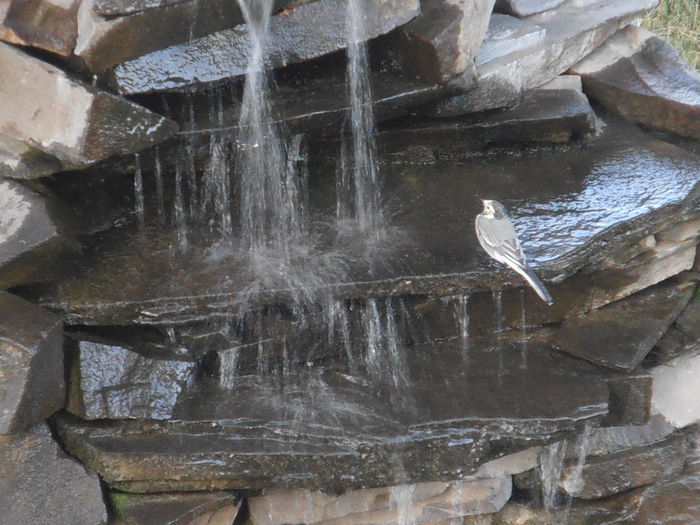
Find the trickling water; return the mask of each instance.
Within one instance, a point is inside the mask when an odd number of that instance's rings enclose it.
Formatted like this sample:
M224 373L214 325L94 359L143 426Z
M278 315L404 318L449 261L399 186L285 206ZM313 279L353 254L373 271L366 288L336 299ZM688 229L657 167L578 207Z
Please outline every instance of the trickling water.
M504 369L502 341L503 321L502 290L493 291L493 298L495 310L495 325L494 330L496 338L496 351L498 354L498 371L499 377L503 375Z
M397 485L390 488L390 507L395 510L396 513L397 525L414 525L417 523L416 519L413 515L413 508L412 501L415 490L415 485Z
M181 162L177 161L175 169L175 189L174 212L174 223L176 227L179 251L185 251L188 247L188 235L184 204L182 172Z
M540 459L539 470L542 488L542 501L545 508L550 509L554 507L560 481L566 452L566 442L562 441L549 445L543 449Z
M459 295L454 303L454 315L458 325L462 351L464 362L468 361L469 353L469 315L468 311L469 295Z
M366 44L362 39L363 28L367 25L360 0L349 0L347 4L346 23L348 44L347 51L347 87L351 108L349 117L352 141L350 149L343 143L340 157L341 161L339 185L339 199L347 199L346 204L338 205L339 221L351 220L353 227L365 235L379 236L384 226L376 159L376 147L374 135L375 123L372 102L372 94L368 74L368 57Z
M154 152L155 157L154 164L154 174L156 186L157 208L158 218L161 225L165 224L164 192L163 178L161 161L159 147L156 145Z
M592 433L592 425L586 424L583 431L579 436L577 449L576 464L571 468L567 472L561 483L562 487L566 490L569 495L580 491L583 487L584 482L582 474L588 452L590 445ZM568 504L571 504L572 496L568 496Z
M143 187L143 181L140 160L140 156L137 152L134 157L135 164L134 183L135 207L139 228L143 229L145 225L145 209Z
M284 146L274 125L268 96L269 86L265 65L268 28L273 2L269 0L237 0L249 28L250 43L245 85L239 123L241 129L236 156L236 167L238 188L240 232L239 242L246 253L257 255L270 248L279 259L289 261L289 240L301 237L303 232L300 210L298 183L296 173L288 173Z
M208 162L203 175L199 208L199 217L202 221L206 220L208 229L219 239L224 240L230 239L233 233L232 220L230 204L230 186L228 152L228 142L225 137L217 137L213 135L210 137Z
M521 287L520 292L521 325L520 349L521 351L521 358L520 369L527 369L528 353L528 338L526 320L525 297L525 289Z
M232 390L236 385L236 379L238 368L240 349L236 347L219 352L219 383L222 388Z

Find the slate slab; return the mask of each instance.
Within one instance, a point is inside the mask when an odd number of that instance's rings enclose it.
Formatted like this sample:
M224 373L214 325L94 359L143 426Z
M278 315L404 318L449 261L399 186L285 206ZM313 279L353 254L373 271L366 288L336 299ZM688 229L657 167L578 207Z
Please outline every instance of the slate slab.
M50 0L7 0L5 8L4 17L0 8L0 39L5 40L11 43L34 47L52 52L67 58L71 55L75 46L78 31L77 14L80 4L80 0L70 0L59 2L54 2Z
M209 34L193 41L157 51L119 65L113 70L113 81L119 92L129 94L177 89L219 82L246 74L249 41L248 26L243 24L226 30ZM347 47L346 2L342 0L318 0L287 9L271 18L267 46L271 68L276 68L322 56ZM360 37L363 41L384 34L405 23L419 13L419 0L402 1L396 0L367 0L363 5L363 15L365 20Z
M227 525L232 525L242 500L235 493L222 491L216 492L145 494L134 494L113 491L108 495L111 505L118 519L131 525L152 525L157 523L167 525L219 525L213 518L219 513L224 513L233 506L236 511L228 522L221 521Z
M646 29L631 25L610 38L590 55L572 67L571 71L582 76L587 94L609 109L629 119L651 127L673 132L685 137L700 138L700 74L683 61L669 44Z
M495 8L497 11L511 14L515 16L523 17L558 7L567 0L497 0Z

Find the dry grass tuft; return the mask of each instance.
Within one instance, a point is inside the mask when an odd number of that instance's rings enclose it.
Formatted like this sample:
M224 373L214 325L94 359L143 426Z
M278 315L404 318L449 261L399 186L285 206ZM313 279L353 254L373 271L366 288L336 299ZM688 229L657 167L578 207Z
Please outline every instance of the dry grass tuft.
M657 9L646 15L643 19L641 25L645 27L666 39L692 67L700 71L700 0L661 0Z

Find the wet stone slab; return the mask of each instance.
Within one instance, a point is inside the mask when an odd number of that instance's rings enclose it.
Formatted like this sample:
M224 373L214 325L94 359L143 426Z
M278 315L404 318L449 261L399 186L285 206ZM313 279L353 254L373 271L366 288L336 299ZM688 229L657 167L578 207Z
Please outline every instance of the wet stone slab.
M588 2L584 5L574 2L568 2L555 9L531 16L521 23L527 27L517 32L526 35L533 31L532 23L545 29L545 38L526 47L521 47L522 40L513 39L514 46L503 46L500 54L491 53L491 59L477 67L476 86L463 93L426 106L420 113L434 117L451 117L479 111L516 105L523 93L548 81L564 72L595 49L607 38L657 4L657 0L624 0L616 2ZM501 30L497 23L491 26L492 34ZM487 34L485 41L490 44L495 37ZM455 87L461 82L459 78L454 81Z
M232 524L240 506L240 499L235 493L222 491L212 492L145 494L133 494L113 491L108 495L111 505L118 519L131 525L152 525L156 523L161 523L169 525L203 525ZM212 518L219 513L227 513L231 515L228 522L223 521L223 514L221 523Z
M71 0L60 2L54 2L50 0L8 0L5 7L0 9L0 39L11 43L34 47L52 52L67 57L71 55L75 45L78 31L77 14L81 2L77 0Z
M510 271L495 266L478 246L473 230L473 217L482 209L478 197L495 197L507 207L529 259L546 280L557 279L551 287L556 303L548 308L526 290L524 299L529 323L538 324L577 315L624 297L692 267L698 234L690 232L680 240L658 233L690 221L697 207L698 158L672 145L651 138L631 125L612 120L599 140L584 146L497 151L465 150L462 144L425 145L435 155L431 162L415 161L413 145L383 161L380 167L387 196L391 194L396 212L392 220L402 242L387 242L376 268L367 268L364 255L353 255L352 243L331 249L345 251L349 274L319 282L325 247L313 252L313 262L298 260L299 268L312 267L313 272L291 272L298 283L345 298L396 295L437 295L482 294L474 301L491 311L494 299L488 290L503 290L504 327L521 323L521 284ZM177 244L175 231L147 231L137 234L122 228L106 235L78 272L42 298L40 302L61 313L69 324L184 324L215 315L234 316L242 304L235 301L258 278L241 258L206 259L198 249L174 256L171 247ZM335 184L331 176L336 164L324 161L312 166L311 192L312 216L327 217L335 211ZM267 304L289 299L289 285L283 281L270 283L252 302ZM652 243L648 237L655 232L661 236Z
M571 71L582 76L586 91L591 97L609 109L630 119L650 127L670 131L686 137L700 139L700 75L682 60L673 48L661 38L642 28L635 26L629 26L616 34L582 61L572 67Z
M429 346L407 355L406 382L397 388L337 369L319 368L297 370L285 377L271 375L238 377L232 390L205 383L193 387L174 410L174 420L159 422L136 421L88 422L64 414L54 420L66 448L95 470L115 489L140 492L242 488L301 488L335 490L443 480L457 480L475 471L482 462L563 436L584 423L598 420L607 413L609 372L538 346L530 348L527 367L521 367L520 348L506 345L498 352L488 346L474 351L466 365L460 345Z
M130 94L188 88L242 76L246 74L249 41L248 26L243 24L230 29L207 35L193 41L170 47L121 64L114 69L112 77L117 90L125 94ZM268 43L269 67L276 68L322 56L343 49L347 46L346 27L346 2L339 0L320 0L306 4L289 8L270 19ZM382 35L405 23L419 13L419 0L367 0L363 5L365 21L360 38L366 40Z

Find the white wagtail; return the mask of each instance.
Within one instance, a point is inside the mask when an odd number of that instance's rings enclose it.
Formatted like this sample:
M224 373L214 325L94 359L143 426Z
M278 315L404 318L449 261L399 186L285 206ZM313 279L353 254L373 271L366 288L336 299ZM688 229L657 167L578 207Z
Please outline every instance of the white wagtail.
M543 301L550 305L554 302L552 297L544 285L534 272L528 266L516 232L508 217L505 209L502 204L494 200L483 200L483 212L477 215L475 222L476 235L482 247L495 260L510 267L523 277L531 286Z

